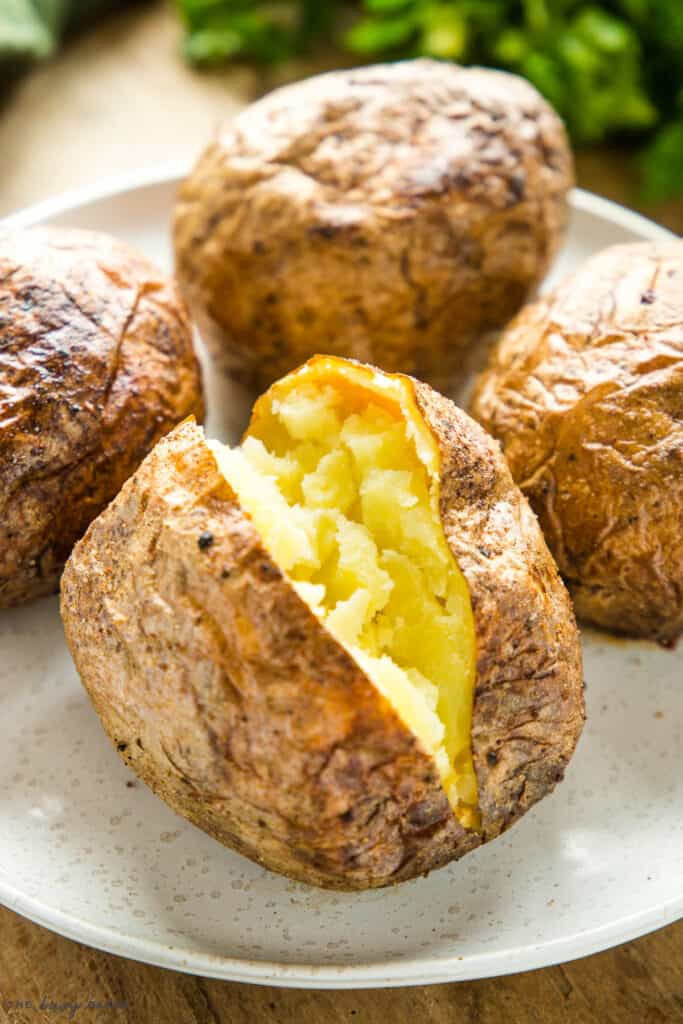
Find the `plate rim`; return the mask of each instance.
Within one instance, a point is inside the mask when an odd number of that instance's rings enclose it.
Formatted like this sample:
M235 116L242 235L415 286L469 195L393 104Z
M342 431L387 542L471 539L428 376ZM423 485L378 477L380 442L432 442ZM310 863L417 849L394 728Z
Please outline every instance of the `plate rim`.
M65 937L109 953L179 972L226 980L293 988L326 989L396 987L480 979L538 969L584 957L646 934L676 921L683 912L683 894L589 930L583 930L548 941L531 943L505 950L461 958L456 952L448 956L371 961L363 965L317 964L228 957L185 950L140 936L133 937L54 908L14 887L0 875L0 903L22 916ZM0 219L2 228L28 227L138 189L179 184L193 164L188 160L175 160L146 166L97 180L91 185L70 190L31 205ZM569 199L571 209L615 224L648 240L667 240L678 236L636 212L580 188L574 188Z
M16 890L0 878L0 904L39 925L72 940L111 954L182 973L221 980L291 988L324 989L361 989L406 987L498 977L549 967L595 954L662 928L679 920L683 907L683 897L678 897L589 930L552 940L469 957L453 955L436 959L378 960L362 965L318 965L305 963L226 957L215 954L195 953L138 936L133 940L121 932L88 922L74 915L52 908Z

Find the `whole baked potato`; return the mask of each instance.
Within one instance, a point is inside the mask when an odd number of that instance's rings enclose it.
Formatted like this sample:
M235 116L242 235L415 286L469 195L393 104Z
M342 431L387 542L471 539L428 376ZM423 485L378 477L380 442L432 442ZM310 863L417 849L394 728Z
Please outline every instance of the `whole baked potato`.
M571 156L561 120L531 85L512 74L422 60L329 73L277 90L246 109L210 143L179 192L174 227L177 276L206 343L231 376L261 389L317 352L348 356L416 375L444 391L458 378L466 351L487 329L501 326L514 314L542 278L563 235L572 176Z
M177 811L224 843L271 869L326 888L360 889L396 883L445 864L498 835L556 785L574 749L584 718L580 647L571 605L531 510L513 482L497 446L466 414L422 383L344 360L321 356L275 385L256 405L248 432L238 449L207 441L195 423L187 421L162 440L73 551L62 581L62 615L71 652L104 726L126 762Z
M614 246L596 255L550 294L522 311L505 333L474 393L471 412L501 442L512 473L537 513L550 548L568 584L579 617L615 632L672 643L683 631L683 241Z
M134 250L106 235L58 228L0 232L0 609L57 590L60 573L73 545L162 435L190 413L202 417L203 407L199 370L193 349L191 327L182 301L173 283Z

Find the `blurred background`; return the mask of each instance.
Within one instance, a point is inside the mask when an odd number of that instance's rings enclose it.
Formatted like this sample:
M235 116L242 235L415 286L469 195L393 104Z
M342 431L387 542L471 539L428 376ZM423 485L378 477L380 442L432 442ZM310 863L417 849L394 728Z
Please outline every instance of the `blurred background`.
M579 184L641 211L680 233L683 229L683 0L392 0L175 0L0 0L0 215L60 191L145 165L194 157L208 140L216 123L276 85L326 69L423 54L441 59L508 68L530 79L564 116L576 150Z

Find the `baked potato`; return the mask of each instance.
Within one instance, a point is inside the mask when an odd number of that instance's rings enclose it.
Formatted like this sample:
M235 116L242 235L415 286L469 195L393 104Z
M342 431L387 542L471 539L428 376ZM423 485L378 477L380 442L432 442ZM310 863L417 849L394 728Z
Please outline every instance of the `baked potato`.
M514 314L542 278L563 235L573 168L562 121L530 84L511 74L423 60L328 73L279 89L249 107L217 134L180 190L173 226L178 280L207 345L230 376L260 390L317 352L355 357L390 370L411 373L445 391L458 381L466 351L489 328L499 327Z
M550 548L569 587L579 618L615 632L672 644L683 629L683 241L618 245L596 255L550 294L522 311L504 334L475 390L471 407L474 416L501 442L513 475L537 513Z
M279 382L258 401L243 444L233 449L207 439L190 420L162 440L74 549L62 580L62 616L73 658L104 726L123 758L172 808L227 845L275 871L325 888L364 889L402 881L443 865L494 838L555 786L574 750L584 718L580 647L571 605L529 506L514 484L497 446L466 414L422 383L338 358L321 356Z
M175 286L138 253L107 235L57 228L0 232L0 609L56 591L62 567L75 542L163 434L189 414L203 416L201 385L187 313Z

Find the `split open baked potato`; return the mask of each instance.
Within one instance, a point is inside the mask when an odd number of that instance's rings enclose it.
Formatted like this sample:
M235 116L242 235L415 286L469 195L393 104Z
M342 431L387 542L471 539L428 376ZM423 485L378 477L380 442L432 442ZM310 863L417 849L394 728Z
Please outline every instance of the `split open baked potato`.
M106 235L57 227L16 231L0 231L0 609L57 590L61 569L75 542L162 435L190 413L202 418L203 405L200 376L186 310L174 284L132 248Z
M504 72L417 60L329 73L279 89L243 110L208 146L180 191L174 218L176 269L180 285L210 350L231 376L260 390L317 352L355 357L389 370L411 373L446 392L461 376L466 352L487 329L500 327L516 312L542 278L562 238L567 214L566 198L573 178L571 154L561 119L528 82Z
M318 357L276 384L257 402L243 445L233 449L206 440L201 429L188 420L163 439L75 548L62 580L62 613L70 651L105 728L124 759L174 809L224 843L271 869L326 888L360 889L396 883L447 863L497 836L556 785L574 749L584 721L580 647L571 605L532 512L511 477L497 445L467 415L421 382L334 357Z
M596 255L548 295L522 311L504 334L475 390L471 407L474 416L501 442L513 475L537 513L550 548L568 584L579 618L616 632L672 644L683 630L683 241L613 246Z

